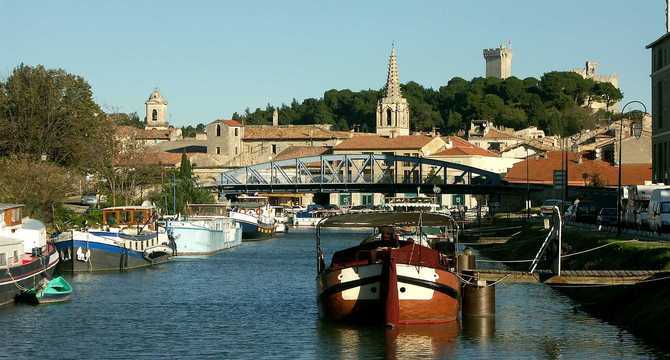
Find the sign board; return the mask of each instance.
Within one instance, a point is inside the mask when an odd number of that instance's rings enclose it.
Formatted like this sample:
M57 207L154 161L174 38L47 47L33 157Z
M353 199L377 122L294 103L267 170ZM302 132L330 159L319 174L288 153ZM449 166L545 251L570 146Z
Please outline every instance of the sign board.
M564 170L554 170L553 175L553 180L554 188L558 189L562 188L565 184L566 178L565 179L566 171Z
M464 205L465 195L463 194L455 194L453 195L452 196L452 204L455 205Z

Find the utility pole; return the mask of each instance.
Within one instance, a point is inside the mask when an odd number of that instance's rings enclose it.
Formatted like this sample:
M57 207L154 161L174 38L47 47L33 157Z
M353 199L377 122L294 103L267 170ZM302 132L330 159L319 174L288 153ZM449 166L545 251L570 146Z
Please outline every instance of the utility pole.
M174 215L178 214L177 213L176 204L176 176L174 172L172 178L173 197L173 207Z

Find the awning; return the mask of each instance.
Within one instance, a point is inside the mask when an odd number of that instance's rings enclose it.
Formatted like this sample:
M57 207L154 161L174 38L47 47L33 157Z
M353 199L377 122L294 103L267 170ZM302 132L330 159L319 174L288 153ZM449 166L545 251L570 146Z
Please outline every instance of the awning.
M454 220L450 215L441 213L415 212L380 212L376 213L355 213L339 215L326 218L317 224L320 227L367 227L392 226L449 226L454 224Z

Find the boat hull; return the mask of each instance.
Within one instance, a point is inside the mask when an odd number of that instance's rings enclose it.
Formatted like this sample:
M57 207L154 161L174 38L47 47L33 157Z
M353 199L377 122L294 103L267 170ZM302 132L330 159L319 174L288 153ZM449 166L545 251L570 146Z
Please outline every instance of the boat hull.
M4 305L14 303L15 297L21 293L22 289L28 289L36 287L44 278L51 278L59 261L58 254L53 246L48 246L48 252L42 256L40 260L23 265L10 268L11 276L4 270L0 276L0 305Z
M376 263L324 272L318 279L320 316L324 319L354 323L389 325L389 317L393 318L392 325L448 323L456 320L459 312L459 280L453 273L440 269L402 264L392 264L396 271L388 271L389 263ZM395 288L395 294L392 293L393 289L390 284Z
M150 258L146 258L144 250L161 244L154 238L150 238L141 242L135 242L131 244L129 242L92 233L73 231L72 236L59 238L55 242L60 258L60 271L68 272L125 271L147 267L167 262L172 254Z
M240 245L242 240L242 228L235 225L235 221L223 222L217 222L217 220L207 221L176 221L168 223L168 230L173 237L176 245L176 256L196 256L211 255L221 251L235 247Z
M266 239L274 235L275 229L274 224L265 223L260 221L258 217L238 212L230 212L229 216L239 223L242 229L242 241L253 241Z

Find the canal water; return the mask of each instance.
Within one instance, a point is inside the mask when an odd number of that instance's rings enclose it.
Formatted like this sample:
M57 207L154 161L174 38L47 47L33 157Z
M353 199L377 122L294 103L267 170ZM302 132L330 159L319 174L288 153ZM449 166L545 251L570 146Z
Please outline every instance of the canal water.
M599 358L631 359L664 357L661 352L637 339L628 332L592 317L580 310L576 303L545 286L535 285L503 285L497 287L496 317L493 321L481 320L437 326L414 326L391 332L375 327L345 327L319 321L315 293L315 267L313 230L297 230L270 240L251 243L206 259L175 261L155 268L124 273L80 274L68 278L76 291L72 302L45 306L11 306L0 309L2 347L0 357L19 358L119 359L156 358L286 359L477 358L513 359L530 358L568 359ZM356 244L363 234L339 231L324 233L322 243L329 258L333 251Z

